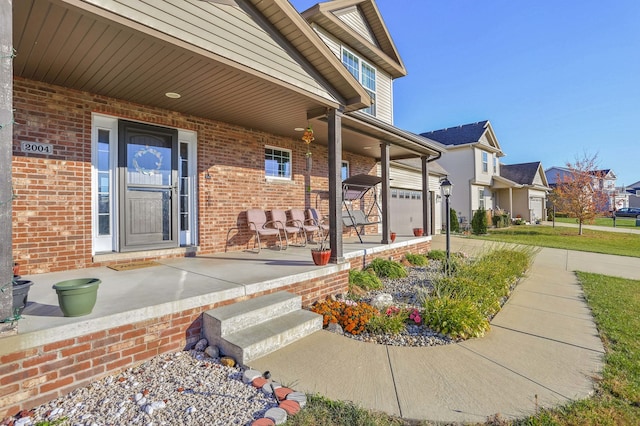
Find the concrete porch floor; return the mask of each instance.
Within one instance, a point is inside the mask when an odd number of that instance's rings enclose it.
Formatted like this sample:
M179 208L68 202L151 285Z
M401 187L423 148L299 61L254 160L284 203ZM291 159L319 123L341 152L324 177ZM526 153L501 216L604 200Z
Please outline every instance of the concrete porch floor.
M259 253L251 251L233 252L172 259L161 259L156 266L123 271L118 271L105 267L89 268L21 277L34 281L28 296L28 303L18 323L18 334L4 339L12 339L11 351L22 349L75 337L101 330L178 312L286 286L297 282L333 274L349 268L349 263L315 266L308 251L316 245L309 244L305 247L290 246L287 250L264 249ZM98 290L97 302L91 314L79 317L64 317L58 305L56 291L51 287L57 282L77 278L97 278L102 280ZM352 260L374 253L401 247L423 241L429 241L432 237L398 236L394 244L380 244L381 236L376 234L363 236L364 243L360 243L357 238L345 238L343 242L345 260Z

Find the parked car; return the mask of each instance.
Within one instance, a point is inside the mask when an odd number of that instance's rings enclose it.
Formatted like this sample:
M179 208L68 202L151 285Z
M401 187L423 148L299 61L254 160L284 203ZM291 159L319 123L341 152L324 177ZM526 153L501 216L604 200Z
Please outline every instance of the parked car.
M640 215L640 208L622 208L615 211L614 210L614 215L617 217L630 217L635 218Z

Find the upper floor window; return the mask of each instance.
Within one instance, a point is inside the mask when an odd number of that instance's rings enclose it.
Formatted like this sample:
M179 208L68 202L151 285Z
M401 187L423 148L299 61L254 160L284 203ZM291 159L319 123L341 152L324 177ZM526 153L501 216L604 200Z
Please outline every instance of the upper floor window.
M494 156L492 159L493 161L493 173L496 174L497 174L497 157Z
M291 151L267 146L265 149L265 176L270 178L291 179Z
M482 172L487 173L488 171L488 153L486 152L482 152Z
M342 50L342 61L347 69L363 86L371 97L373 102L371 106L361 111L363 111L373 116L376 116L376 108L375 104L376 94L376 69L372 66L368 64L356 55L343 47Z

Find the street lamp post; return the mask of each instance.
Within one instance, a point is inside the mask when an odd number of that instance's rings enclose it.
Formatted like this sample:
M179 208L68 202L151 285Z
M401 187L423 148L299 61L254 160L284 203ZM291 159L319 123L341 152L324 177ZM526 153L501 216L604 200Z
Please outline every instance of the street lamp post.
M452 193L453 184L445 177L441 182L441 189L442 193L445 198L446 225L446 272L449 276L450 268L450 209L449 198Z

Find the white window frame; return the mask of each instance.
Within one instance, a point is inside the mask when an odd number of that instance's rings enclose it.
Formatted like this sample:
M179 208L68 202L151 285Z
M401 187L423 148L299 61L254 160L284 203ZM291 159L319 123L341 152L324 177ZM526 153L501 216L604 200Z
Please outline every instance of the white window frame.
M366 113L375 117L376 115L376 106L375 102L377 97L377 68L366 61L349 49L344 46L341 46L341 61L347 69L358 81L369 94L373 101L372 105L361 110ZM373 71L374 76L373 81L374 88L369 85L366 85L364 81L364 69L365 67ZM353 71L345 62L345 53L353 57L357 63L357 76Z
M187 180L188 190L188 214L189 230L185 231L179 229L179 244L182 246L192 246L197 244L198 238L198 229L197 225L198 221L197 214L198 195L197 190L197 133L192 131L178 129L178 154L180 157L180 144L186 143L188 146L187 150L188 160ZM182 214L180 206L178 209L180 215ZM178 184L178 194L180 189ZM179 227L181 222L179 217ZM180 163L183 160L179 158Z
M482 209L486 210L485 190L483 187L480 187L478 192L479 196L478 202L478 210Z
M269 145L265 145L264 150L264 160L265 162L264 167L265 179L270 180L291 181L293 177L292 176L293 172L292 155L292 150ZM275 151L279 151L283 153L288 153L289 165L288 176L276 176L268 175L267 172L266 162L267 148Z
M493 173L495 174L499 173L497 171L497 158L496 156L492 156L493 164Z
M117 245L118 235L118 214L116 177L114 171L116 170L118 154L118 119L114 117L94 114L92 116L92 146L91 179L91 202L92 224L92 254L103 252L112 252ZM99 201L98 189L98 136L99 130L105 130L109 132L109 180L110 192L109 200L111 221L110 226L111 233L108 235L98 235L99 225L98 205Z
M482 151L481 156L482 168L482 172L484 173L488 173L488 154L486 151Z
M118 214L119 210L117 193L118 189L116 176L118 152L118 117L98 114L92 114L92 145L91 178L91 203L92 225L92 254L118 251ZM111 235L98 235L99 226L98 207L98 141L98 130L109 130L109 145L110 149L109 168L110 199ZM197 183L197 132L178 129L178 137L179 143L188 143L189 167L188 174L189 186L189 225L190 231L186 233L180 232L180 245L195 245L197 241Z
M350 166L348 161L343 160L341 164L341 174L342 180L344 180L349 177L350 177ZM345 177L343 172L346 168L346 175Z

